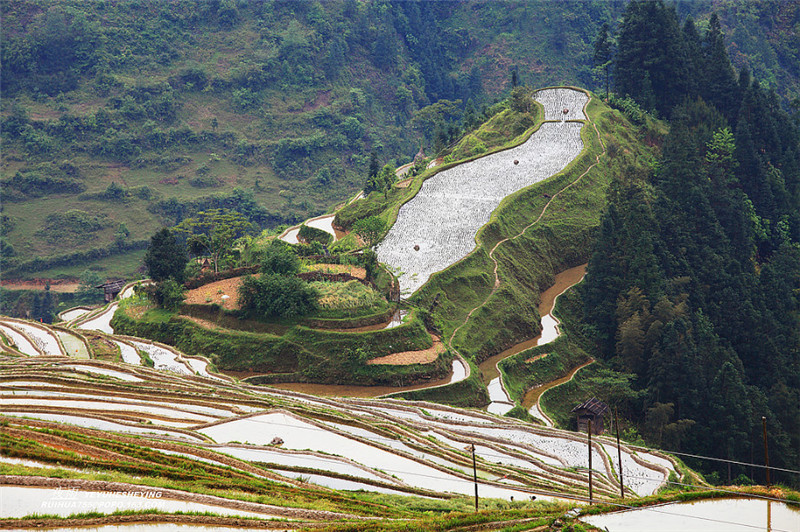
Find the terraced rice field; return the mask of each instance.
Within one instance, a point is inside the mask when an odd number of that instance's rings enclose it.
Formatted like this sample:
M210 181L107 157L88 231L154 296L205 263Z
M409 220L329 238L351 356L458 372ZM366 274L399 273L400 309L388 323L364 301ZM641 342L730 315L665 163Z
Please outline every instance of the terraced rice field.
M477 443L479 490L483 497L554 499L585 496L587 486L587 444L573 433L538 427L484 413L429 404L389 400L326 399L273 389L258 388L134 366L122 366L94 361L82 363L64 358L42 357L25 358L2 356L0 360L0 397L4 402L3 415L13 430L38 439L36 429L50 427L77 432L99 430L113 438L139 437L138 444L204 463L223 464L242 472L294 483L300 480L339 489L414 494L437 498L472 495L471 456L465 447ZM655 492L674 468L669 458L623 447L623 459L629 491L644 495ZM612 442L599 438L594 445L595 493L611 497L618 492L615 470L616 448ZM80 452L91 457L92 452L81 446ZM38 460L23 453L15 458Z
M428 179L414 198L401 207L395 224L376 249L379 261L386 264L399 274L402 293L411 294L428 281L431 275L446 268L468 255L475 247L475 236L504 198L524 188L558 173L581 153L583 144L580 134L583 123L562 120L584 120L583 105L589 100L585 93L569 89L548 89L536 93L535 97L545 108L546 122L522 145L445 170Z

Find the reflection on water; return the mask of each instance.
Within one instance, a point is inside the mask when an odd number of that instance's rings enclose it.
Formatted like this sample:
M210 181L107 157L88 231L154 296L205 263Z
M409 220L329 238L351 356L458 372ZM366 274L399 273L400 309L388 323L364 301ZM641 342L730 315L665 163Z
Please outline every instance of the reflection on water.
M491 402L488 407L488 411L502 416L513 408L500 380L500 372L497 365L501 360L531 348L553 342L559 335L558 320L551 315L557 297L576 284L583 278L588 265L584 264L564 271L555 276L554 284L542 293L538 310L541 317L542 330L539 335L532 339L517 344L486 360L480 364L483 380L487 385Z
M231 532L233 531L240 532L255 530L262 532L289 532L285 529L272 530L259 527L255 528L243 528L239 527L207 526L190 524L168 523L155 523L151 524L141 523L136 524L114 525L106 525L95 527L76 527L48 528L47 530L51 532L171 532L175 531L180 532Z
M666 532L700 530L707 532L736 532L741 531L800 532L800 505L796 504L779 503L758 499L742 499L719 499L666 505L623 512L586 517L581 520L596 527L612 532L637 532L644 530L651 532Z
M149 509L155 509L167 512L211 512L221 515L231 515L266 518L270 515L186 501L181 501L162 498L162 492L156 488L133 491L138 487L132 486L132 491L86 491L76 489L46 488L2 485L0 489L0 518L19 518L33 514L47 514L65 517L75 514L90 512L110 513L126 510L143 511Z

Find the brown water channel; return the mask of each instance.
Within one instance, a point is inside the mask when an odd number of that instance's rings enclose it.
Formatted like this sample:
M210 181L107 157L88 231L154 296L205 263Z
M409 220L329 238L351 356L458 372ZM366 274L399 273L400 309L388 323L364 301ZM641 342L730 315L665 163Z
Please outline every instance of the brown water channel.
M344 385L321 384L309 383L291 383L271 384L269 387L309 394L309 395L343 397L357 397L364 398L377 397L389 394L415 390L448 384L452 376L447 376L445 378L412 386L402 386L398 387L388 386L366 386Z
M561 272L555 276L554 284L541 294L541 299L538 309L540 316L544 317L552 312L556 298L581 280L585 273L587 264L583 264ZM531 348L537 346L542 338L541 334L533 338L517 344L483 361L479 366L483 376L483 382L487 384L500 375L497 365L501 360Z

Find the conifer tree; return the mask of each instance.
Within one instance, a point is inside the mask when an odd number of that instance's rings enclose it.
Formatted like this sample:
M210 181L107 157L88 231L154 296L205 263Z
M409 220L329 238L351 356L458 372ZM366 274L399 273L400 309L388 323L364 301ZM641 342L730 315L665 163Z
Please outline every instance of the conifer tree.
M730 120L734 120L737 113L737 95L738 89L732 66L724 43L724 39L717 14L713 13L709 22L709 28L704 39L704 62L705 67L700 78L702 85L702 95L708 102L712 104Z
M605 80L606 99L609 97L610 85L610 73L614 56L614 49L613 36L608 23L604 23L601 27L594 45L593 62L595 68L603 72Z

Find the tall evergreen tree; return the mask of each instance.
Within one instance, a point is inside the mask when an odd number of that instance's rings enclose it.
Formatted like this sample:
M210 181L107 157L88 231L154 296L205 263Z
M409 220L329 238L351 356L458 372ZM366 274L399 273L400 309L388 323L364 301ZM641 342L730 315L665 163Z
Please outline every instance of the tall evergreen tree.
M153 281L160 282L170 278L183 283L185 276L184 272L188 259L186 248L178 242L173 233L168 228L163 228L151 237L151 241L144 258L144 262L150 277Z
M709 28L703 40L704 53L703 57L704 69L700 74L701 86L701 93L705 99L713 105L731 121L735 120L737 113L737 99L738 86L730 60L724 42L724 37L720 25L718 15L713 13L709 22Z
M665 6L662 0L634 0L629 3L620 26L614 82L616 92L621 95L629 95L644 105L646 100L652 99L652 108L663 116L669 116L670 112L688 93L688 71L686 51L674 8Z
M608 98L610 89L610 74L614 57L614 51L613 35L608 23L603 23L594 44L593 63L595 68L600 70L604 73L605 82L606 98Z

